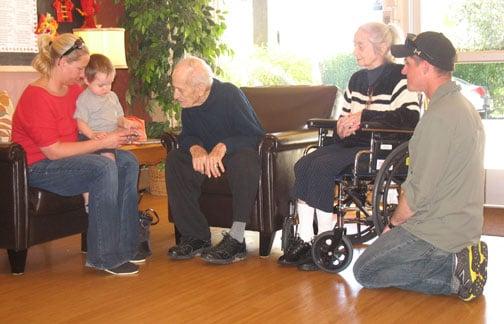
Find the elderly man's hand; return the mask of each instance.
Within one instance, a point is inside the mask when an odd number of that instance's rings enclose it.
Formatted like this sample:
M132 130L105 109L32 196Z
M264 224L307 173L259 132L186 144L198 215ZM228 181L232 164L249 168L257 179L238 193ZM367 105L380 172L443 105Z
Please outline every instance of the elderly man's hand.
M206 150L202 147L198 145L193 145L190 149L190 153L192 157L192 159L193 169L197 172L202 173L200 174L205 174L205 167L207 162L208 156L208 154Z
M208 156L207 163L206 173L208 177L220 177L225 170L222 160L226 153L227 149L226 145L222 143L218 143L212 150Z

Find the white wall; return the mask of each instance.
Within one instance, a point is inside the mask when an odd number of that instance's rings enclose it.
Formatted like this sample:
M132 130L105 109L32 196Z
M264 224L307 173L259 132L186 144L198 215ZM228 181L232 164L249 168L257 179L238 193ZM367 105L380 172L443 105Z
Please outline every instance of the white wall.
M485 156L485 167L486 171L485 188L485 205L498 205L504 207L504 146L502 143L504 136L504 120L492 120L488 119L483 121L486 135Z
M504 208L504 170L496 170L490 169L486 171L485 196L485 205L490 206L496 206Z

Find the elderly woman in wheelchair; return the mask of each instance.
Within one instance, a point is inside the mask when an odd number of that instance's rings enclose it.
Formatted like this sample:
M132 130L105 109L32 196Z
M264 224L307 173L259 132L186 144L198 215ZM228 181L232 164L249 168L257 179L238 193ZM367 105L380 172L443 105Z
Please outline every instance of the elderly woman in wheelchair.
M282 237L282 246L284 253L277 261L283 265L296 265L301 270L317 270L319 267L330 272L339 272L348 266L352 257L352 243L364 242L377 234L369 209L367 188L372 184L384 153L379 149L393 147L408 136L406 129L414 129L419 119L420 113L419 94L407 91L406 78L401 73L402 65L393 63L390 53L390 45L401 42L398 32L394 27L380 23L368 23L359 27L354 37L354 54L358 64L362 69L352 75L344 95L343 107L338 120L310 120L307 126L319 128L319 148L299 159L294 168L295 174L293 216L286 219ZM355 215L359 220L353 223L357 233L347 236L343 225L346 221L345 213L350 205L356 207ZM366 159L370 164L364 173L359 172L359 164ZM404 163L404 155L408 149L403 144L398 161ZM395 128L401 131L393 133L387 130L377 131L376 126L378 122L378 128ZM335 206L335 182L338 183L337 197ZM378 204L379 200L388 195L382 195L376 199ZM388 179L388 187L395 181ZM321 234L313 240L317 232ZM333 129L333 137L329 135Z

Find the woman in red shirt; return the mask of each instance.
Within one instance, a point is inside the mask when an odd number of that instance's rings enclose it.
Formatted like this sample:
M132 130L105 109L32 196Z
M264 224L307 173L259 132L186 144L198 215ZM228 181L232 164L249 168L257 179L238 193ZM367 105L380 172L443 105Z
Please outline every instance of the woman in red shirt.
M32 62L33 67L40 73L40 77L25 89L16 108L13 119L13 141L21 145L26 152L28 167L28 181L30 186L36 187L65 196L77 195L89 191L89 212L87 266L103 270L118 275L138 273L138 266L134 262L144 262L146 255L139 251L139 238L137 196L138 161L131 153L118 150L116 162L92 152L106 148L116 148L128 142L128 130L120 130L109 134L104 138L77 142L77 124L73 116L76 106L76 100L82 89L80 83L84 75L84 70L90 58L89 53L82 39L72 34L63 34L52 39L47 35L41 35L38 42L39 52Z

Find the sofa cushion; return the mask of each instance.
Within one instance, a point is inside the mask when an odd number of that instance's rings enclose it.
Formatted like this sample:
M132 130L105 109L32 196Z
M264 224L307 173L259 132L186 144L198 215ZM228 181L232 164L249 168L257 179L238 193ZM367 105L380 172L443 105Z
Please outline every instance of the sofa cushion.
M84 203L82 195L71 196L62 198L61 196L41 189L30 187L29 190L29 207L33 215L37 216L48 215L62 214L83 209Z

